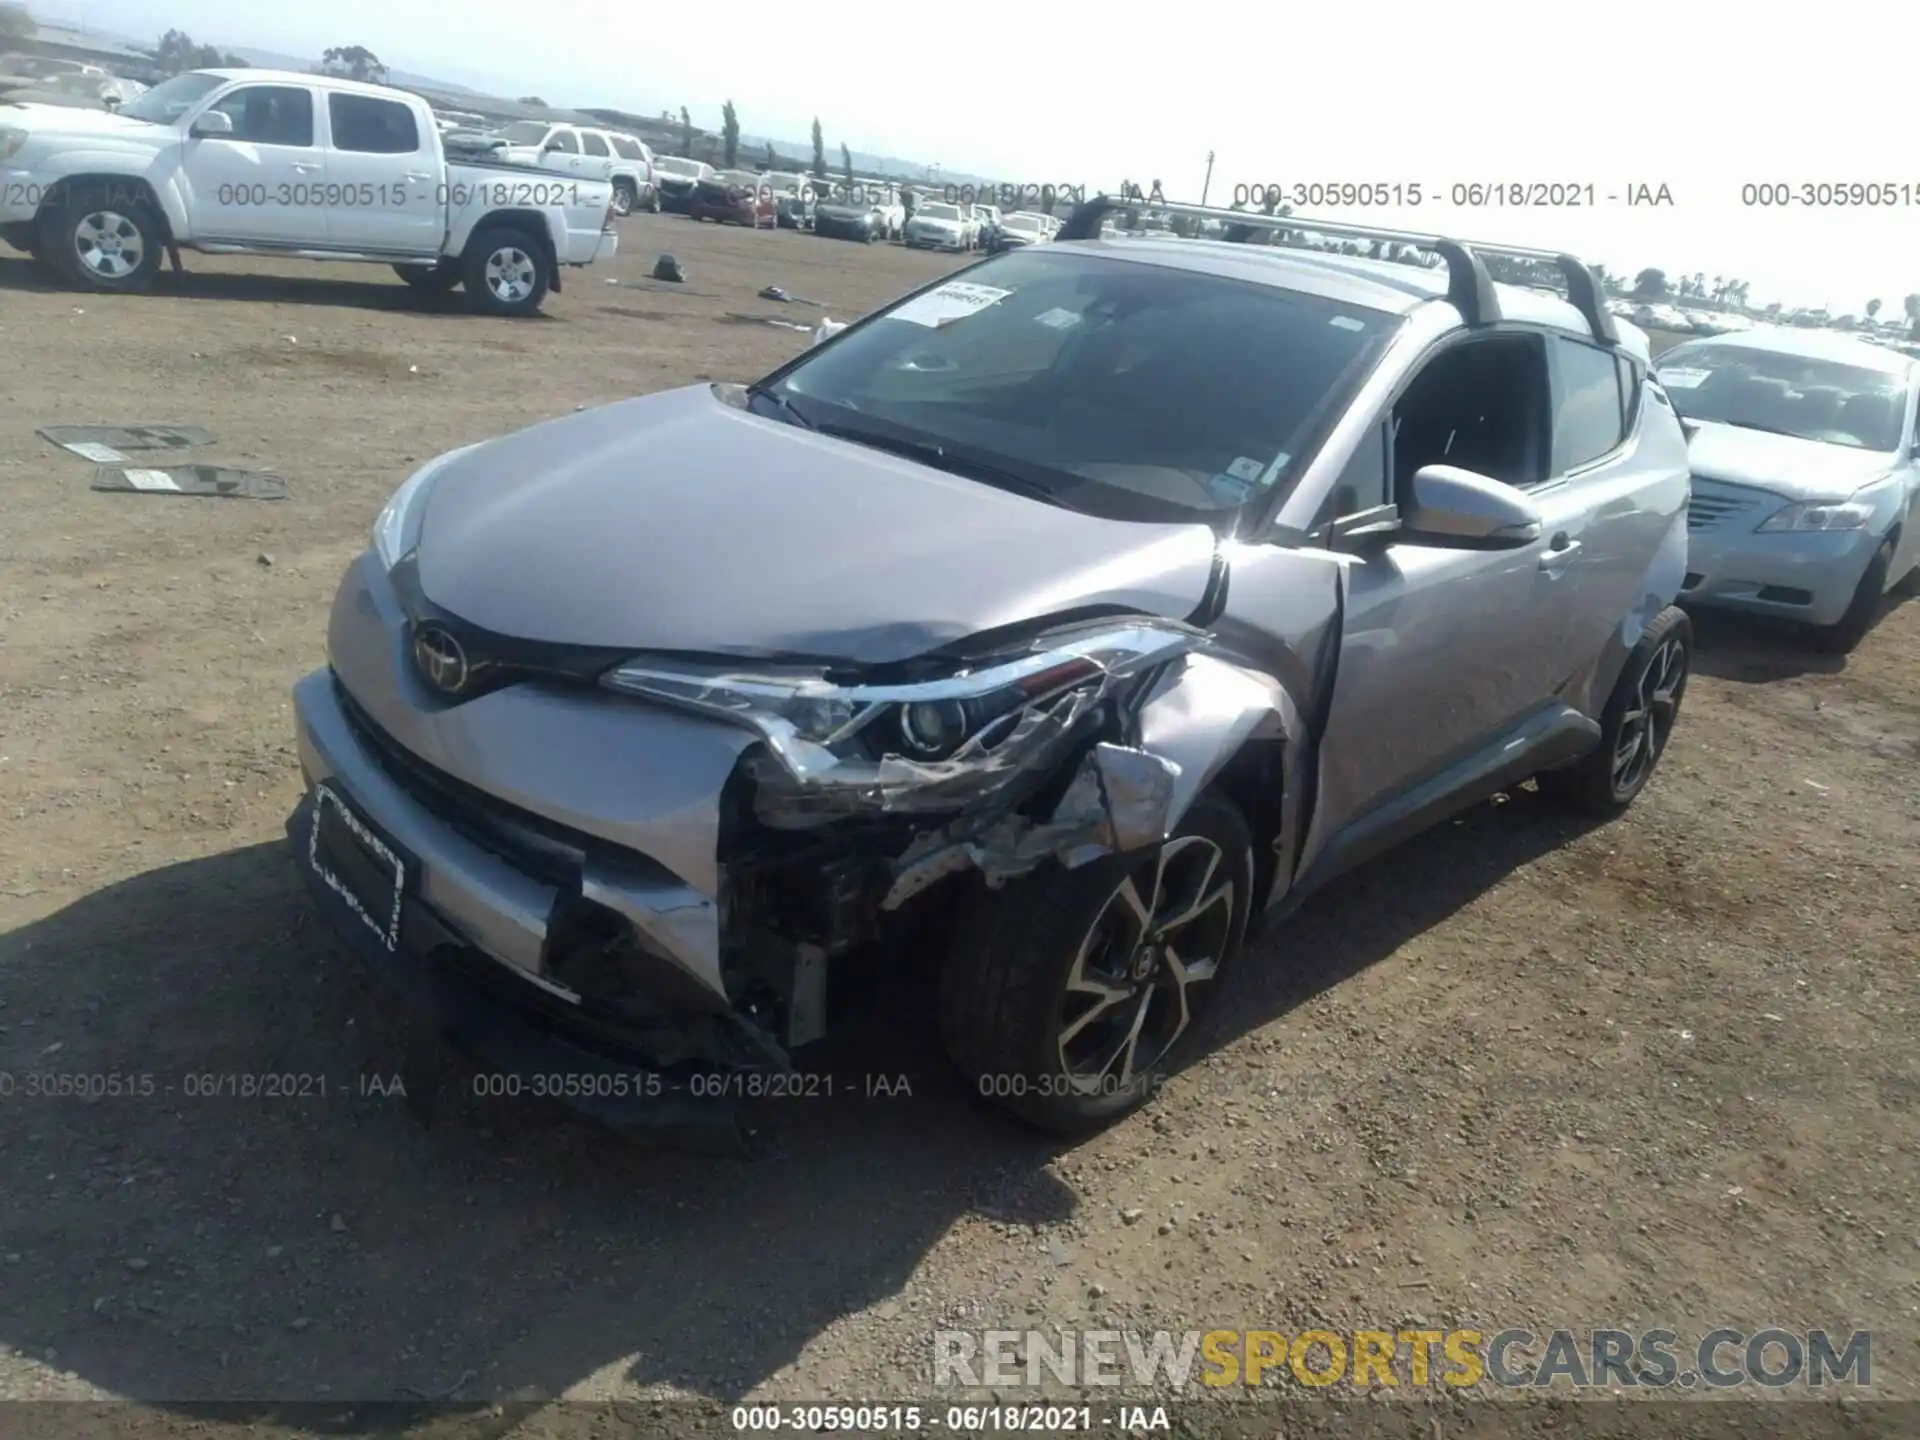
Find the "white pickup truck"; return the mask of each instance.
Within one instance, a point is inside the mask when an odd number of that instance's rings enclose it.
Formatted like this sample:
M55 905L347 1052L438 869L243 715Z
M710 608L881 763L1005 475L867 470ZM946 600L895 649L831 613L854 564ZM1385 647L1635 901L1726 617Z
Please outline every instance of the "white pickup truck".
M446 291L463 284L474 308L497 315L530 315L561 282L561 269L612 258L619 242L611 229L612 188L607 182L486 159L448 160L427 102L403 91L316 75L248 69L209 69L178 74L112 113L34 105L0 105L0 239L39 258L73 284L97 291L138 291L152 283L164 253L186 248L214 254L254 254L387 263L416 289Z

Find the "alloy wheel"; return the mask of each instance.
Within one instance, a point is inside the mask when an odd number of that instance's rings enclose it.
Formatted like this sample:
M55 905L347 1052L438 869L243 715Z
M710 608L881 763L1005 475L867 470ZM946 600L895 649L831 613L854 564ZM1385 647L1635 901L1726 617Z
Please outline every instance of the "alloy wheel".
M117 212L104 210L87 214L77 222L73 235L74 249L80 263L88 272L107 280L121 280L134 273L139 267L145 255L145 243L139 229L132 220Z
M527 300L535 288L538 272L534 259L518 246L502 246L489 254L485 268L485 282L495 298L504 304L517 304Z
M1057 1024L1059 1063L1072 1088L1092 1097L1126 1089L1139 1076L1153 1070L1190 1026L1199 988L1217 977L1231 942L1236 901L1235 888L1221 847L1203 835L1189 835L1169 841L1149 864L1120 882L1089 928L1068 974Z
M1611 773L1614 794L1628 797L1644 784L1664 750L1674 724L1687 678L1687 651L1679 636L1669 636L1654 650L1640 676L1630 707L1622 713Z

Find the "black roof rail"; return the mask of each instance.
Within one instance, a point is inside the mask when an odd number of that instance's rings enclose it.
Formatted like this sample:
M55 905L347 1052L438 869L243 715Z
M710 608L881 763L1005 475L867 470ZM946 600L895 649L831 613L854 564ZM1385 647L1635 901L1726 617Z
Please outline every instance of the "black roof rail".
M1397 243L1438 255L1448 268L1448 298L1469 326L1484 326L1501 318L1493 280L1481 258L1482 254L1553 263L1567 285L1569 301L1581 315L1594 339L1609 347L1618 344L1618 331L1605 305L1597 278L1585 263L1571 254L1524 247L1456 240L1433 233L1411 232L1291 214L1281 215L1101 194L1078 204L1055 238L1061 241L1099 238L1103 220L1115 213L1137 214L1144 208L1160 214L1215 220L1234 228L1228 234L1243 239L1256 230L1304 230L1331 236Z

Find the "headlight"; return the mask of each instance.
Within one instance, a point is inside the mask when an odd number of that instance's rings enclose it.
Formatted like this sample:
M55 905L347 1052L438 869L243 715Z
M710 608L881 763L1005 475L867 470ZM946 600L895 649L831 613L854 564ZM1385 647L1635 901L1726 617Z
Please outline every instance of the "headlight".
M0 127L0 160L12 159L24 146L29 136L28 131L14 127Z
M1873 505L1857 501L1816 501L1788 505L1770 517L1757 528L1761 532L1843 531L1862 529L1871 517Z
M482 441L446 453L428 462L403 483L383 508L373 527L372 542L385 569L389 570L417 546L424 510L424 499L432 481L453 460L478 448Z
M759 769L761 818L774 825L800 826L852 812L937 812L963 808L1043 764L1117 684L1190 650L1203 637L1181 625L1143 620L1060 635L951 677L902 685L837 685L820 671L696 667L669 660L634 659L602 677L609 688L723 719L757 732L776 763Z

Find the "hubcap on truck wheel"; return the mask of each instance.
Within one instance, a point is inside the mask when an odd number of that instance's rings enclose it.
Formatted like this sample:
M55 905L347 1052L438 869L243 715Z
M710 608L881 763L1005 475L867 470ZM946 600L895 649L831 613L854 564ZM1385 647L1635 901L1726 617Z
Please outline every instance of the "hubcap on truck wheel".
M1612 781L1616 794L1629 795L1645 781L1663 751L1672 730L1687 676L1686 651L1678 637L1670 637L1655 649L1641 675L1628 709L1623 712L1612 768Z
M532 257L518 247L508 246L497 249L489 255L485 269L486 282L491 293L503 303L516 304L525 300L534 292L537 276L537 268Z
M128 217L112 211L99 211L84 216L75 227L73 238L75 252L81 264L91 272L106 279L121 279L133 273L139 266L144 256L144 243L138 228Z
M1205 836L1191 835L1168 841L1154 861L1120 883L1094 920L1068 973L1057 1029L1060 1067L1075 1091L1091 1097L1115 1093L1158 1064L1191 1023L1190 991L1215 979L1230 942L1235 911L1235 887L1220 847ZM1151 874L1150 892L1143 895L1141 882Z

